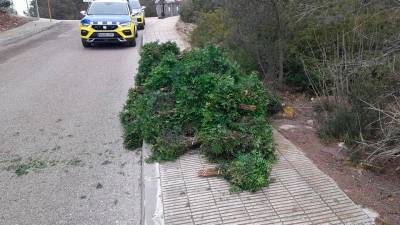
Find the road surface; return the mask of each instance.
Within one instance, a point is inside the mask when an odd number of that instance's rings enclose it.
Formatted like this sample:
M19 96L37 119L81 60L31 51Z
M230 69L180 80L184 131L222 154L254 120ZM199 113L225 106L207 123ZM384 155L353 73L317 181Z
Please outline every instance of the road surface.
M85 49L81 46L77 21L66 21L48 31L0 50L0 225L123 225L140 224L140 152L127 151L123 147L122 133L118 115L124 103L129 88L133 85L138 59L138 47L134 48L107 46L89 49Z

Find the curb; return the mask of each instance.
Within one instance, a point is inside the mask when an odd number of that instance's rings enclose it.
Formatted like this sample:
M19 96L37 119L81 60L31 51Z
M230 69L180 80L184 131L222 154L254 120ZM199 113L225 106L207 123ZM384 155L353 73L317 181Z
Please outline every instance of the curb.
M0 35L0 45L2 46L6 46L12 44L13 44L24 39L29 38L48 30L52 28L56 25L62 22L63 21L55 20L51 20L53 21L48 23L50 24L42 27L36 28L36 25L38 23L38 19L34 21L30 22L27 24L23 25L20 27L15 28L4 32L12 32L18 29L23 29L23 26L32 25L32 23L35 27L35 28L30 31L26 32L21 32L23 33L13 35L9 35L9 37L3 37L3 39Z
M142 148L142 169L141 180L142 184L141 211L141 225L165 225L163 214L163 204L161 184L161 180L159 172L159 163L155 162L150 164L146 163L146 159L148 159L151 154L151 148L148 144L144 142Z

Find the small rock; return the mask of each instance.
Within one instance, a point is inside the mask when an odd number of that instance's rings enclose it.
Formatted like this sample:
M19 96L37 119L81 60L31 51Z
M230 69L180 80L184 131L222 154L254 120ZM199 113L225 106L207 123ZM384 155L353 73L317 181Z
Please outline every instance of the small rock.
M113 163L111 161L107 160L105 161L100 165L107 165Z
M338 147L339 151L346 150L348 149L345 143L344 142L340 142L339 144L338 142Z
M96 186L96 189L102 189L103 187L104 186L100 183L99 182Z
M314 125L314 120L307 120L306 124L307 122L307 125L312 126Z
M281 125L279 128L279 129L287 131L293 129L297 128L295 127L297 126L287 124L285 125Z

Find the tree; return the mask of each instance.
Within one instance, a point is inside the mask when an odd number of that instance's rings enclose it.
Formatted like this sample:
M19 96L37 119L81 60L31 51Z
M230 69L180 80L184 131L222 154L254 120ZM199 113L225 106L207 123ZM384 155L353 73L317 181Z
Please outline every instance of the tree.
M12 11L12 8L13 4L11 0L0 0L0 12L8 12Z
M153 0L140 0L141 5L146 7L145 11L145 15L148 17L155 17L157 16L156 9L155 1Z
M49 18L49 16L48 1L50 1L50 7L52 18L56 19L71 20L80 19L83 17L82 16L79 11L86 10L87 8L87 3L85 3L81 0L68 0L70 1L60 0L37 0L39 9L39 13L42 18ZM33 1L32 0L30 10L30 15L36 15L35 2Z

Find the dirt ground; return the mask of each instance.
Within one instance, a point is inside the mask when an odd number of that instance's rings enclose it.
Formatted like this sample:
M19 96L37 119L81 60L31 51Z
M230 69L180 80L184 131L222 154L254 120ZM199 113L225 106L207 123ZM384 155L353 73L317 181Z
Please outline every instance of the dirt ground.
M186 42L190 43L190 35L196 27L196 24L186 23L181 20L179 20L176 25L176 29Z
M397 172L392 172L394 169L388 170L399 163L388 163L385 170L390 172L378 172L364 169L350 162L345 150L339 145L340 141L332 141L329 143L323 143L317 133L317 126L311 98L304 95L295 95L286 93L284 99L285 104L295 107L295 115L293 119L284 119L277 116L273 119L272 123L282 134L296 145L324 172L334 179L337 183L355 203L374 210L380 214L378 224L388 224L393 225L400 224L400 179L399 166Z
M25 17L20 17L12 15L7 14L2 12L0 12L0 32L1 32L17 27L22 25L32 20L32 19Z

